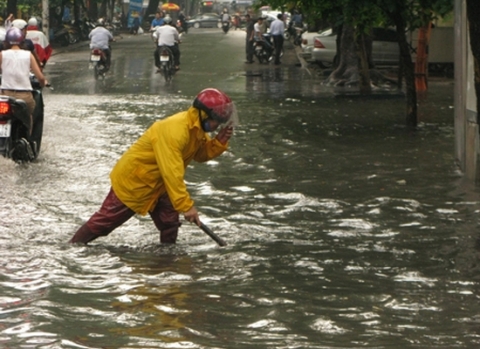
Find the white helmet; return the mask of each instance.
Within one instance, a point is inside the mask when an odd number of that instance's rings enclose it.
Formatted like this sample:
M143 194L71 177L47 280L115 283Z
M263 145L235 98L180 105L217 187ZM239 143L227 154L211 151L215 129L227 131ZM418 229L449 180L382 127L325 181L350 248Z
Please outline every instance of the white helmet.
M38 22L36 18L34 17L30 18L28 21L28 25L31 26L37 26L38 24Z
M21 19L16 19L12 21L12 27L15 27L21 30L22 30L27 27L27 22L25 20Z

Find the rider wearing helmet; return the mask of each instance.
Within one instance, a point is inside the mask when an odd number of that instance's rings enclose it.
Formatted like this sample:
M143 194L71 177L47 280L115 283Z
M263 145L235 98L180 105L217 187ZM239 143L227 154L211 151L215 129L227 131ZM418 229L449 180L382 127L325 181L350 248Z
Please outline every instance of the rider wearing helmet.
M30 30L38 30L38 22L36 18L35 17L31 17L28 21L27 31Z
M34 46L35 52L42 69L44 67L50 57L52 53L52 49L50 45L49 41L46 35L42 31L38 30L38 23L37 18L33 17L29 19L28 24L26 35L26 39L31 40Z
M22 19L16 19L11 22L11 28L14 27L20 29L22 32L24 37L24 41L20 44L21 49L27 50L31 52L36 60L38 65L41 67L40 60L35 50L35 48L34 44L31 39L27 38L26 37L27 31L27 27L28 25L26 21ZM0 51L4 49L5 47L4 43L0 43Z
M229 14L227 9L226 8L223 10L222 19L222 23L226 23L225 22L229 23L231 22L231 18Z
M172 51L174 58L175 69L178 70L180 63L180 52L179 47L180 39L178 31L172 24L172 18L167 15L164 19L164 25L162 26L156 27L155 31L152 35L157 44L157 47L154 53L155 65L160 69L160 46L168 46L171 51Z
M30 144L26 141L30 141L33 123L33 112L35 108L35 101L31 91L32 89L30 78L30 70L36 76L41 86L45 86L47 82L36 60L31 52L20 48L24 40L24 35L22 31L16 27L12 26L6 33L5 42L9 48L0 52L0 65L2 76L0 88L1 94L24 100L30 117L29 124L25 132L26 139L24 146L31 147L28 152L32 155L36 150L35 144Z
M101 17L97 22L97 26L89 34L89 39L91 40L90 45L91 50L95 48L101 49L105 53L106 57L106 70L108 70L110 66L111 62L111 49L109 45L110 41L115 41L110 31L105 28L105 20Z
M69 242L87 243L101 236L105 236L136 214L144 215L149 214L160 233L160 242L165 243L175 243L180 225L179 213L182 213L187 221L200 225L200 218L188 191L184 178L186 168L191 161L206 162L222 154L228 147L228 142L232 135L237 119L235 107L231 99L224 92L210 88L202 91L197 95L191 108L155 122L122 156L114 167L110 175L111 189L101 207L75 234ZM213 139L207 132L216 130L220 124L226 124L226 127L221 128Z

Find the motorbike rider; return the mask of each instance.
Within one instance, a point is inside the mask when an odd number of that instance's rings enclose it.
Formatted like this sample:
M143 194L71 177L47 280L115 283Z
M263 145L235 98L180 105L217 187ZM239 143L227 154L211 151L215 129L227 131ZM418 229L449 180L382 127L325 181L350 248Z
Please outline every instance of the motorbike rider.
M31 39L26 38L27 28L28 24L25 20L21 19L15 19L10 23L10 28L13 27L20 29L23 34L24 39L22 43L20 44L20 48L26 50L30 51L33 55L38 65L41 67L41 65L39 57L37 53L36 52L34 44ZM0 51L4 49L4 44L0 42Z
M172 52L174 59L175 70L179 70L180 60L180 52L179 48L180 38L178 31L172 24L172 19L169 15L164 18L165 23L163 26L157 27L152 36L157 43L157 47L154 53L155 63L156 67L160 69L160 46L167 46Z
M150 30L152 31L155 30L156 27L164 25L164 19L163 12L160 12L160 11L156 13L155 16L154 20L152 21Z
M26 39L30 39L33 44L40 63L41 68L43 68L50 57L52 53L52 49L49 42L47 37L43 32L38 30L38 23L37 18L33 17L29 19L27 29L26 35Z
M34 121L33 114L35 107L35 101L32 94L32 87L30 79L30 71L32 71L41 86L45 86L47 82L38 64L33 55L30 51L22 49L21 46L25 38L23 31L13 26L7 31L4 43L6 48L0 52L0 65L2 76L0 88L1 94L13 97L25 101L30 118L29 126L25 133L26 139L22 138L22 144L31 157L37 152L36 145L30 138Z
M89 34L89 39L91 40L90 45L90 49L99 48L105 53L106 59L105 67L107 71L110 67L111 61L111 49L109 45L110 41L115 41L110 31L105 28L105 20L101 17L97 22L97 26Z
M264 31L264 19L266 19L262 16L257 19L257 23L255 23L254 28L254 41L260 41L264 44L265 48L270 56L273 51L273 48L269 41L265 39L264 35L263 37Z
M187 221L201 225L198 212L188 192L184 177L189 163L193 160L197 162L205 162L217 157L228 149L228 143L233 133L233 128L239 121L233 101L222 91L212 88L208 88L201 91L188 109L157 121L122 155L110 174L111 188L100 209L84 224L79 228L71 239L69 243L87 243L101 236L106 236L136 214L144 215L149 214L160 233L160 243L176 243L180 223L178 214L182 213ZM217 130L222 123L227 125L219 130L213 139L208 133Z
M225 8L223 11L222 17L221 21L222 19L222 24L223 24L227 23L230 27L231 17L228 13L228 10Z

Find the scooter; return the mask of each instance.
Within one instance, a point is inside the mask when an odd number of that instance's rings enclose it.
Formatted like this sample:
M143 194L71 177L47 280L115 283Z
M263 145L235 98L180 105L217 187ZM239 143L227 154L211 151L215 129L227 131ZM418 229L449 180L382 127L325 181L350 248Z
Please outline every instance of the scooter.
M157 48L160 60L160 65L158 68L163 76L166 82L170 82L172 79L175 72L174 65L174 60L173 53L168 46L161 46Z
M44 106L43 102L42 89L38 81L33 74L30 77L33 90L32 92L36 105L33 114L33 126L32 126L26 104L23 100L4 95L0 95L0 154L6 158L10 158L16 162L29 162L35 160L39 155L42 140L44 117ZM32 133L28 137L28 131L32 128Z
M79 27L73 24L67 24L65 23L63 24L66 29L68 33L68 38L69 44L75 44L81 40L81 32Z
M301 46L302 40L302 34L307 31L308 28L306 24L303 24L302 27L297 26L296 27L294 22L290 21L287 27L284 32L284 40L288 40L292 39L293 44L297 46Z
M267 33L263 34L263 39L255 39L254 48L254 53L260 63L268 63L274 58L274 54L275 50L271 39L271 35ZM284 53L283 48L280 53L280 57L282 57Z
M109 68L107 65L107 60L106 53L101 49L97 48L93 48L92 50L91 48L90 59L90 64L89 68L94 70L94 76L96 81L100 76L104 78L105 78L105 74L108 72Z
M222 29L225 34L227 34L229 30L230 26L230 22L227 21L223 21L222 24Z
M68 31L66 27L63 26L58 28L53 28L52 32L51 41L59 43L62 46L68 46L70 43L70 36Z

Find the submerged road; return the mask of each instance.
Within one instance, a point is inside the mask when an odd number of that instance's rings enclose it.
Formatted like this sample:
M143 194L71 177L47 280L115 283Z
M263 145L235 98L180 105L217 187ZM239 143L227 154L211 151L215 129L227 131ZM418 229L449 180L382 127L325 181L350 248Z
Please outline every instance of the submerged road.
M211 348L234 349L407 348L475 348L480 345L479 312L478 216L480 200L474 188L463 187L453 157L453 84L446 82L430 84L428 93L419 101L420 125L414 134L404 127L405 104L403 98L383 99L336 98L317 81L292 63L277 67L244 64L244 33L205 29L189 32L182 44L182 69L168 85L153 68L153 45L148 36L126 36L113 44L113 67L105 81L95 81L88 67L89 50L85 44L53 56L45 71L55 90L45 90L45 133L38 162L20 165L0 157L0 348ZM206 164L192 163L187 172L187 185L204 222L228 244L222 248L196 226L183 221L176 246L162 246L150 217L136 216L107 237L97 239L88 247L67 244L74 231L99 208L110 187L109 173L121 154L155 121L189 107L195 95L206 86L224 89L235 102L241 118L227 153Z

